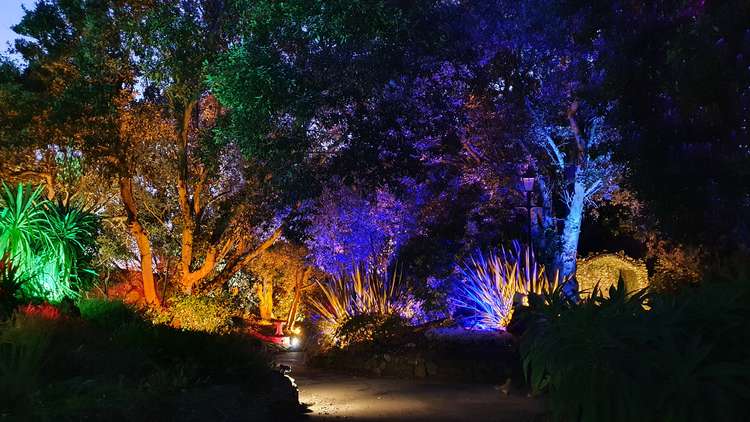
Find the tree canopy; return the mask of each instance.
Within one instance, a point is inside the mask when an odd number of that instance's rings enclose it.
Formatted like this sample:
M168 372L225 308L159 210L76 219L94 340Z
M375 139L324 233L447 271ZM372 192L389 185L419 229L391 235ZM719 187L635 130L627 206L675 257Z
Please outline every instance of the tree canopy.
M20 63L5 57L0 64L0 177L9 182L30 182L44 186L47 200L67 204L75 194L97 208L103 222L102 240L119 243L110 265L138 264L148 302L159 302L158 285L172 279L185 292L223 288L280 238L303 248L305 262L329 272L369 260L384 268L408 260L405 270L422 287L451 277L456 259L474 249L522 238L565 275L573 275L579 250L597 250L602 235L620 239L632 253L656 261L676 250L715 254L747 245L750 78L750 8L742 2L613 2L592 4L575 0L535 1L436 1L46 0L36 2L13 29L25 38L15 41ZM521 177L535 177L531 192L524 191Z

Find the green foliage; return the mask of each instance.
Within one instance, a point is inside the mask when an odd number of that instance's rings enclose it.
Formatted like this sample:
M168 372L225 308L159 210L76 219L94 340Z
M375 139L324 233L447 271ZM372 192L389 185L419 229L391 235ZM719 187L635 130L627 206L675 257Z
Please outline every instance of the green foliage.
M152 319L154 323L169 325L187 331L194 331L210 333L223 333L228 331L231 326L231 318L234 311L224 298L204 295L180 295L171 299L167 308L153 311Z
M334 337L336 347L345 348L363 344L387 345L395 339L401 338L410 331L406 320L397 315L360 314L352 316L342 323L336 330Z
M135 311L117 302L80 300L83 321L73 317L54 320L46 319L41 316L18 314L0 326L0 418L11 420L136 420L144 414L166 420L191 418L180 414L183 403L170 400L188 390L198 392L191 403L191 411L198 407L215 408L214 394L203 397L202 389L213 389L217 385L234 385L242 393L231 400L255 400L257 392L267 390L268 365L257 341L243 336L223 335L181 331L145 320Z
M50 243L49 234L47 230L47 223L41 202L42 187L27 191L23 184L19 184L14 192L9 186L3 184L3 191L0 200L0 237L0 257L8 256L20 263L19 267L29 268L36 259L36 250L40 249L40 244Z
M238 12L236 33L238 40L207 66L207 82L212 92L229 111L223 125L217 128L221 139L234 142L249 156L259 158L276 167L273 176L276 183L292 184L304 175L305 166L288 166L289 162L303 162L310 140L307 134L311 121L321 109L329 111L337 102L348 103L357 89L369 97L373 88L386 82L390 76L372 71L382 65L378 54L399 54L390 49L408 27L408 20L403 17L408 6L383 1L319 0L303 2L254 1L238 0L235 6Z
M25 414L29 412L31 394L39 387L40 382L39 377L44 361L45 353L49 346L51 333L49 329L49 323L38 316L27 316L18 314L0 325L0 413L12 411L18 414Z
M91 266L95 253L95 238L98 223L97 217L78 206L57 205L41 198L42 187L31 189L20 183L14 190L3 183L3 191L0 197L0 257L8 257L19 271L32 275L21 288L24 298L38 298L57 302L66 297L72 298L96 276Z
M521 347L523 365L531 385L537 391L547 391L550 415L554 421L622 421L645 420L672 421L743 420L742 415L747 416L746 402L750 397L750 358L746 346L750 340L746 325L750 312L750 291L745 283L704 285L672 295L653 294L643 291L628 295L621 280L618 286L610 289L608 299L597 288L589 298L573 305L559 290L555 297L532 303L533 322L523 337Z
M87 320L101 327L106 328L113 329L135 320L136 316L133 310L120 300L94 299L81 299L77 304L82 319Z

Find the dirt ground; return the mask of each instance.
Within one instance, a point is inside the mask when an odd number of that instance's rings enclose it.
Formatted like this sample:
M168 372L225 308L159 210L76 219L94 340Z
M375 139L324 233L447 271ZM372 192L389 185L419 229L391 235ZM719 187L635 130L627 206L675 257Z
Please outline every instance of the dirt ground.
M483 384L466 384L407 379L362 377L305 368L300 351L281 355L276 362L292 366L291 376L299 387L300 401L310 409L308 417L311 421L466 421L476 422L493 421L532 421L540 414L542 406L540 400L528 398L520 392L510 391L509 395L503 394L498 386Z

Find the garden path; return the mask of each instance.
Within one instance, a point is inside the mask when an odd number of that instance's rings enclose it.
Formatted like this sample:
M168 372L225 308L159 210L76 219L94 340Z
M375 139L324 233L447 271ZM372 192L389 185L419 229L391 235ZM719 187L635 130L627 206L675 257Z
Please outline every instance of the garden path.
M528 398L519 393L505 396L497 386L485 384L464 384L421 380L355 376L313 369L304 367L302 352L289 352L279 357L276 362L292 366L291 376L299 387L300 401L310 409L310 421L409 421L469 421L473 422L494 421L500 422L533 421L541 410L540 400Z

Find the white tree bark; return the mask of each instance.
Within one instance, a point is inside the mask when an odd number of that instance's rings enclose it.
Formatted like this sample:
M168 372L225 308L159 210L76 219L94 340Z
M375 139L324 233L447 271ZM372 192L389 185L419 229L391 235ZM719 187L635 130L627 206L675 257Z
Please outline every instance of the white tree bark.
M574 275L576 268L577 252L580 234L585 207L586 195L587 190L582 181L577 178L574 183L573 192L568 198L568 214L565 219L561 239L561 245L558 257L559 262L557 266L562 277L569 277Z

